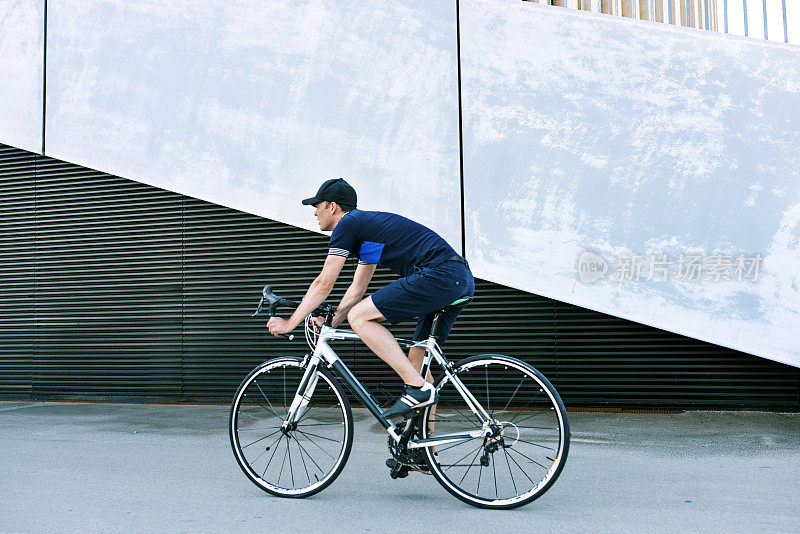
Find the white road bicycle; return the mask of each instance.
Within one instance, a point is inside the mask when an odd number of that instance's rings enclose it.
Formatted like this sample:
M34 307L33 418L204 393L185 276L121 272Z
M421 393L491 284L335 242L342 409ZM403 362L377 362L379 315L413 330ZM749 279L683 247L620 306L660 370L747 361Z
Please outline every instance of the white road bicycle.
M379 405L328 344L334 340L359 340L355 332L329 327L336 308L324 303L305 319L306 340L313 351L303 357L285 356L272 359L256 367L241 383L232 402L229 425L230 442L237 461L248 478L260 488L276 496L293 498L306 497L322 491L339 476L350 454L353 438L353 411L340 382L347 385L355 397L386 428L391 459L387 461L392 478L404 477L411 468L428 470L444 488L459 499L477 507L501 509L515 508L535 500L550 488L563 469L569 449L569 425L565 407L556 389L539 371L519 359L497 354L475 355L454 363L445 358L434 336L442 313L469 300L463 297L436 313L429 339L419 342L397 339L405 347L417 346L426 348L421 374L425 376L433 361L440 365L443 373L433 382L440 395L438 403L413 411L397 423L385 418ZM255 316L267 301L270 317L279 306L296 306L300 303L280 298L266 285ZM325 316L325 324L318 333L311 322L311 316Z

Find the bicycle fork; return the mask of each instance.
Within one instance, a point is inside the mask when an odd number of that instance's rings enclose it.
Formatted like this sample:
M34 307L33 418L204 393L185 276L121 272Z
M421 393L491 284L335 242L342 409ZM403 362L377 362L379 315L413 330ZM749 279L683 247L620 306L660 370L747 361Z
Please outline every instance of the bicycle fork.
M302 418L308 408L308 405L314 393L318 380L317 369L320 362L320 357L311 356L304 373L288 411L286 420L282 423L281 431L294 430L297 422ZM307 354L306 359L310 358Z

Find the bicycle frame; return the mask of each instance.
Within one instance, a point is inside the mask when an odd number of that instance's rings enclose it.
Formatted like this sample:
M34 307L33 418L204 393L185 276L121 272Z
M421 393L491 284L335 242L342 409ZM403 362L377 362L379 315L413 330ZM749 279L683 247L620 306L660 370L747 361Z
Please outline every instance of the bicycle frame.
M315 349L307 362L307 366L288 413L284 428L291 428L302 416L313 394L316 383L316 372L319 364L324 361L333 371L351 390L359 400L385 428L395 441L400 442L406 432L398 432L398 427L383 415L383 411L373 398L371 394L352 373L328 344L331 340L360 340L359 336L351 330L335 329L325 325L321 330ZM451 372L452 365L443 355L434 336L430 336L426 341L410 343L409 347L424 347L426 351L421 370L421 375L426 377L433 359L440 364L445 374L453 384L477 419L482 423L481 429L453 434L445 434L425 439L409 440L407 444L408 448L417 448L435 446L490 435L492 430L487 427L492 418L469 391L457 376Z

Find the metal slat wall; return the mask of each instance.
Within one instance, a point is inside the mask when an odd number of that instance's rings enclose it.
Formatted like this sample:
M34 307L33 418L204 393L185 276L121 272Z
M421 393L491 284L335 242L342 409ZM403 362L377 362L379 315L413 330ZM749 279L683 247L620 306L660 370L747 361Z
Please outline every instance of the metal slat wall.
M264 329L265 319L251 318L264 283L271 283L281 295L298 299L320 270L328 237L181 195L0 145L0 210L0 397L13 398L159 399L163 400L226 402L249 369L273 355L306 353L305 344L272 338ZM533 363L555 383L568 405L638 408L681 408L694 407L800 409L800 370L763 359L479 280L475 300L459 319L444 350L453 358L489 352L509 354ZM342 341L336 348L365 384L376 389L378 398L397 393L399 382L390 369L360 344ZM342 297L355 265L349 261L331 300ZM396 278L379 267L370 292ZM393 328L397 335L410 337L413 324Z
M83 394L122 395L176 395L180 390L173 376L180 371L181 353L181 197L136 183L42 157L37 173L36 280L37 378L33 386L35 395Z
M574 404L593 405L608 403L621 406L642 405L708 408L736 407L797 409L800 405L800 369L632 322L562 303L555 302L555 320L556 350L560 388Z
M18 224L25 224L30 241L20 251L32 248L34 259L29 263L26 298L34 310L25 335L33 337L33 350L20 352L23 373L32 373L30 397L43 398L54 396L145 397L179 396L181 387L174 377L180 373L182 356L181 301L181 196L48 158L31 157L29 186L11 201L27 208L16 215ZM25 152L2 147L0 161L13 161ZM9 394L4 378L0 378L2 392Z
M32 396L34 365L34 325L35 205L35 179L37 158L34 154L0 145L0 389L4 394L25 397Z

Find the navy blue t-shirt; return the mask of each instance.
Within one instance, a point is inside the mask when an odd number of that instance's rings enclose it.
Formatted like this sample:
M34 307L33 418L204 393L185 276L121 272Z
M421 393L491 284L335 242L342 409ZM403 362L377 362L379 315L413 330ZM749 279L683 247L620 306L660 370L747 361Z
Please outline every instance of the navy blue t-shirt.
M363 211L355 209L346 214L339 222L331 235L328 254L347 257L351 254L359 258L360 263L383 265L402 277L408 276L415 268L436 265L456 255L455 251L445 240L432 230L416 222L396 214L374 211Z

